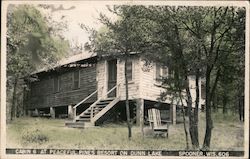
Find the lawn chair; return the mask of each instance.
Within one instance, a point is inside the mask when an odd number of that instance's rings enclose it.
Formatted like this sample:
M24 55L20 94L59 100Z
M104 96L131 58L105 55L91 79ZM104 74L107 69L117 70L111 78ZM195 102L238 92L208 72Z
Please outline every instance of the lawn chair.
M154 132L154 135L157 136L167 137L168 139L168 130L170 121L165 121L161 120L160 111L160 110L153 108L148 110L148 117L150 126ZM164 125L161 123L165 122L166 124Z

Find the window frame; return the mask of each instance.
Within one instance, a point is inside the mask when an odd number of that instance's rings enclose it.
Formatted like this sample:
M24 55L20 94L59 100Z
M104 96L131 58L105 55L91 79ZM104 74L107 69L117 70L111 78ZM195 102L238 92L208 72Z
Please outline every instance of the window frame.
M155 70L154 74L154 78L155 82L159 85L159 84L162 85L162 80L161 82L162 78L170 76L169 75L169 67L160 65L161 64L155 63L155 69L153 70ZM166 70L167 74L163 75L165 69L165 72ZM158 73L159 71L159 75Z
M200 92L200 96L202 100L205 100L206 98L206 85L205 81L201 81Z
M75 70L74 72L73 70L72 77L72 84L73 82L72 89L75 90L80 89L80 70ZM75 78L75 73L79 74L78 75L78 80L76 81ZM75 81L76 83L77 82L77 85L75 85Z
M53 92L56 93L60 92L60 77L61 76L58 75L54 76L53 81ZM55 87L56 86L58 87Z
M128 77L128 73L131 73L131 78L128 78L128 82L133 82L134 80L134 64L133 60L129 59L127 61L127 67L130 62L131 64L131 72L128 71L127 73L127 77ZM125 70L126 72L126 69ZM128 70L128 69L127 68L127 70Z

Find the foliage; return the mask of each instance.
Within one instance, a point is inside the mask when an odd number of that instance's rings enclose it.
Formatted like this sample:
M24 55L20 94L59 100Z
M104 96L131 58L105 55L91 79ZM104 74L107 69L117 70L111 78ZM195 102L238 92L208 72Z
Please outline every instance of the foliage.
M104 27L97 31L86 27L83 27L92 33L90 37L90 42L86 43L85 47L101 55L105 55L105 54L117 56L117 54L136 53L143 50L145 46L145 41L141 39L145 39L150 36L146 35L150 32L146 30L150 28L147 26L152 26L155 24L148 23L147 19L143 18L134 17L133 15L135 15L141 12L137 6L108 6L109 11L116 15L117 19L114 20L101 13L99 19L102 24L104 24Z
M28 87L23 82L20 78L28 77L33 72L39 69L47 67L53 67L60 58L67 52L68 48L68 42L55 34L53 27L48 25L48 21L46 19L36 7L31 5L9 5L7 12L7 91L9 104L11 107L11 119L16 116L17 110L18 108L16 103L18 103L17 96L22 96L21 92ZM34 80L34 78L29 78L29 80ZM23 109L21 106L19 109Z
M137 150L185 150L185 137L182 124L178 124L174 126L171 125L169 131L169 138L154 138L147 134L147 137L143 137L140 132L140 128L136 126L133 126L133 136L129 142L126 137L127 132L126 123L121 124L103 125L102 127L98 127L85 129L78 129L66 128L64 125L65 120L59 119L33 118L24 118L22 117L9 124L7 124L6 137L7 148L33 148L66 149L64 148L70 149L74 148L79 149L99 149L101 150L106 149ZM211 145L211 149L217 151L224 150L243 151L244 147L244 124L236 119L232 120L233 115L228 115L227 120L224 119L222 113L216 113L213 115L215 127L212 138ZM24 144L25 140L21 139L23 134L19 132L30 132L31 129L35 131L37 129L43 134L48 137L47 141L40 144L32 142L28 144ZM204 139L205 118L204 114L201 114L199 121L200 140ZM149 127L144 127L145 133L147 133Z
M41 131L40 129L36 129L32 128L33 129L24 130L22 133L21 137L24 145L27 145L31 143L36 143L41 145L42 144L45 142L48 142L49 140L48 136Z
M91 42L88 46L100 54L125 53L123 54L134 52L144 54L146 60L155 60L159 62L173 70L173 74L163 78L163 83L167 89L162 95L165 97L170 97L174 95L184 99L187 104L189 113L189 128L193 146L199 149L199 144L197 140L198 132L197 124L198 120L199 90L199 79L204 78L206 82L206 132L203 147L205 149L209 149L213 126L213 122L211 112L211 104L218 92L224 91L224 100L229 98L225 94L230 88L235 88L235 85L239 87L239 81L244 81L242 75L236 80L229 80L236 77L234 70L244 73L244 45L245 8L229 7L203 7L181 6L177 7L173 6L114 6L110 11L119 17L114 21L101 14L100 20L107 28L101 32L95 32L91 38ZM192 75L196 81L196 97L191 97L189 81ZM196 109L193 112L192 105L192 98L195 98ZM231 89L231 97L241 93Z
M26 5L22 5L16 6L10 5L8 9L7 40L8 72L13 73L20 76L24 76L34 70L45 66L53 63L64 55L68 48L67 41L63 40L59 37L53 35L51 27L49 27L45 18L34 6Z
M148 27L142 27L149 24L145 21L136 17L132 16L138 12L137 6L114 6L112 7L108 7L109 11L118 16L118 18L114 21L113 21L103 14L100 14L100 22L105 25L100 31L96 31L92 29L86 29L91 31L92 35L90 37L90 42L86 43L85 47L92 51L97 53L100 56L108 57L109 58L124 57L125 61L125 68L124 72L125 80L126 92L125 90L126 96L126 110L128 129L128 138L130 139L132 134L131 129L131 123L129 106L128 93L128 84L127 69L127 65L128 57L133 53L138 53L143 43L138 44L141 40L140 39L144 34L149 32L144 32L144 28ZM138 27L138 24L141 24L142 22L141 28ZM137 41L137 43L133 42Z

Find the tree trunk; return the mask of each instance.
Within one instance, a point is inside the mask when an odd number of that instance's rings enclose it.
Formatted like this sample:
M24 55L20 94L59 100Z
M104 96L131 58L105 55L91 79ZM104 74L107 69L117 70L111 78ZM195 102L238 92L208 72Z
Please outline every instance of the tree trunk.
M238 101L238 105L239 111L238 109L239 113L239 117L240 121L244 121L244 96L241 96L241 94L239 94Z
M227 112L227 102L228 104L227 100L228 101L225 89L223 92L223 98L222 102L223 106L223 114L226 114Z
M9 119L13 120L16 116L16 110L17 112L16 107L16 102L17 88L18 77L16 77L15 79L14 77L13 90L12 100L11 109L11 118Z
M241 114L242 110L241 105L241 99L239 95L238 98L238 105L239 119L241 122L242 118L242 112Z
M188 134L186 126L186 122L185 115L184 105L182 99L181 91L180 90L179 95L180 99L182 108L181 111L182 111L183 123L185 135L186 143L186 149L189 150L189 149Z
M23 88L23 94L21 95L23 95L22 99L23 97L22 106L23 112L23 116L26 116L26 110L25 106L26 108L27 97L27 93L25 88Z
M185 88L187 96L187 103L189 118L189 129L192 145L194 149L196 149L200 146L199 145L198 139L195 133L195 128L194 124L195 124L194 118L194 114L192 110L192 97L190 91L188 75L187 65L184 59L185 59L183 54L183 50L180 38L178 27L177 25L173 26L175 27L174 32L175 30L177 40L178 42L178 47L177 49L178 50L172 51L177 53L177 57L180 62L181 65L180 66L182 69L184 73L185 83Z
M211 70L208 68L207 67L206 74L206 102L205 100L206 108L206 129L205 136L203 144L203 149L205 150L209 150L210 146L211 136L212 135L213 123L211 115L211 100L210 83L210 76Z
M192 144L192 148L194 149L198 149L199 147L198 133L197 125L194 124L197 124L195 120L194 114L195 114L193 109L192 106L192 99L189 87L189 81L187 84L188 88L186 88L187 96L188 99L187 100L188 111L189 121L189 132Z
M216 94L215 95L212 102L213 112L218 112L218 98Z
M241 108L242 106L242 120L244 123L244 119L245 115L244 117L245 113L244 115L245 109L244 105L245 106L244 98L245 96L243 94L242 98L241 102L242 100Z
M130 119L130 110L129 105L128 94L129 96L128 89L128 84L127 69L127 55L125 58L125 79L126 95L126 112L127 118L128 134L128 139L130 140L132 136L131 124Z
M199 78L200 78L199 74L199 70L197 70L196 73L196 77L195 81L196 85L196 98L195 102L194 117L194 133L195 143L194 145L196 149L199 149L199 140L198 125L198 119L199 121L198 116L199 105L200 99L199 101L200 97L200 93L199 90L200 92L199 85Z

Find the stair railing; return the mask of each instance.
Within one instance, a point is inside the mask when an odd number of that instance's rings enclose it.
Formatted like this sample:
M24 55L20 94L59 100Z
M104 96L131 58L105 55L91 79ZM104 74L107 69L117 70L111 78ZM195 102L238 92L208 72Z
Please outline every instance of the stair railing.
M73 107L73 118L75 122L76 116L76 111L77 107L81 105L83 103L89 99L94 95L97 93L98 93L98 89L96 90L91 94L85 98ZM99 88L101 89L104 87Z
M116 85L105 94L105 96L108 96L112 91L116 89L116 92L117 90L116 94L119 94L117 93L119 90L115 88L118 88L120 85L120 83Z
M91 107L90 117L90 121L91 121L94 115L94 107Z
M117 88L121 87L120 86L120 83L116 85L112 88L104 95L95 102L89 107L90 109L90 119L92 122L92 118L94 117L94 106L98 103L103 99L103 96L108 96L109 94L110 93Z

